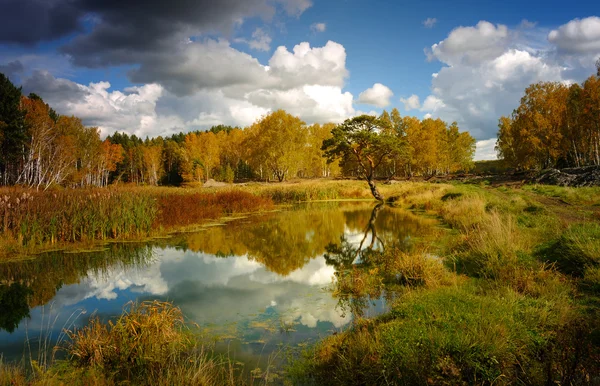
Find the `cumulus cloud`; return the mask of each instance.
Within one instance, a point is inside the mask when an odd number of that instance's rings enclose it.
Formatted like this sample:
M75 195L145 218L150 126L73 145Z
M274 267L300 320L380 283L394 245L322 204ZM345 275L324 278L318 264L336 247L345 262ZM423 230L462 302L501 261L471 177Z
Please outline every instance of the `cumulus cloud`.
M595 46L595 17L581 20L576 19L549 33L547 41L542 37L548 33L525 20L514 29L481 21L475 26L455 28L445 39L426 50L429 60L438 60L445 66L431 78L431 94L425 98L420 109L426 116L439 117L449 122L457 121L462 130L468 130L480 142L477 155L481 160L496 156L489 139L496 135L498 117L508 115L516 107L527 85L541 81L579 82L593 73L593 60L588 59ZM561 46L568 45L572 47L568 53Z
M0 42L31 45L41 41L46 41L61 37L69 33L74 32L80 29L80 19L85 12L77 6L76 2L70 1L16 0L2 0L0 4Z
M168 49L169 45L185 36L197 36L204 33L229 33L246 19L257 17L269 22L278 14L298 17L313 4L310 0L249 0L243 1L227 0L221 1L199 0L174 0L169 2L159 1L131 0L126 2L114 0L103 1L95 0L5 0L0 3L0 42L32 45L38 42L52 40L77 32L90 31L80 35L65 47L64 51L72 55L75 62L81 65L94 66L131 60L137 55L156 52L157 48ZM83 28L84 22L88 28Z
M542 80L547 81L562 81L562 67L546 63L542 58L533 55L528 52L515 49L509 49L498 57L475 65L459 65L442 68L436 77L432 77L432 89L433 93L426 98L422 107L422 111L428 112L449 122L457 121L462 128L469 130L476 139L486 139L496 134L497 130L497 121L500 116L509 114L518 104L520 98L528 85Z
M380 83L376 83L371 87L364 91L359 94L358 102L371 105L382 108L388 106L390 103L390 99L393 95L393 92L386 86Z
M40 71L35 72L22 83L26 91L38 93L60 113L82 117L86 125L99 126L104 135L123 130L141 136L169 135L176 132L203 129L219 124L247 126L266 113L280 108L300 117L308 123L319 122L340 122L354 114L352 93L342 91L347 73L345 65L346 56L344 47L332 41L321 47L312 47L307 43L298 44L291 52L280 46L270 59L268 66L263 66L255 58L231 47L227 41L209 39L184 45L180 56L188 59L179 61L166 57L158 57L151 67L149 63L132 71L131 78L145 85L122 90L112 90L109 82L99 82L83 85ZM197 63L203 61L203 68L199 72Z
M548 40L557 47L560 52L572 54L591 54L596 55L600 54L600 17L595 16L582 19L574 19L556 29L551 31L548 35Z
M57 104L80 101L89 95L88 88L66 79L56 78L47 71L34 71L32 75L23 82L23 88L24 94L29 94L31 91L49 99L46 101L53 105Z
M5 75L10 79L11 79L18 74L22 73L24 69L23 65L20 61L16 60L12 61L5 64L0 64L0 73L4 74Z
M437 22L438 21L437 18L432 18L430 17L428 18L421 23L427 28L433 28Z
M293 87L302 84L315 84L342 87L348 75L348 72L345 66L346 62L346 52L344 46L338 43L332 41L328 41L325 46L311 48L309 43L305 42L299 44L294 47L293 52L289 52L284 46L279 46L269 61L269 75L275 78L276 83L281 87Z
M326 24L321 22L322 23L314 23L310 26L310 30L314 33L316 33L325 32L326 28Z
M519 25L521 28L528 29L534 28L537 24L537 22L533 22L526 19L523 19Z
M241 87L245 85L262 86L267 79L264 67L252 56L232 48L227 40L219 40L207 39L202 41L180 44L171 55L157 55L144 61L140 66L129 73L131 80L136 83L159 83L175 94L182 96L192 94L200 90L222 87Z
M414 110L415 109L419 109L421 106L419 97L417 95L413 94L408 98L400 98L400 103L401 101L404 105L406 111Z
M497 159L497 153L495 147L497 142L497 138L490 138L490 139L478 141L476 143L476 150L474 159L477 161L482 160L493 160Z
M504 25L499 24L495 25L486 21L480 21L475 27L459 27L453 30L445 40L433 45L427 53L430 60L436 59L450 65L469 64L475 64L496 58L504 52L509 42L509 37L508 28Z

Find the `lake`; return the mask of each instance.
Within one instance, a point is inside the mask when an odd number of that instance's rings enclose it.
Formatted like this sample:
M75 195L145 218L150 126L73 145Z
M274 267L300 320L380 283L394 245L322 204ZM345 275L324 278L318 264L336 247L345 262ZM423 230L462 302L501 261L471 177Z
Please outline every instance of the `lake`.
M217 342L216 349L252 369L281 361L286 348L300 347L348 327L357 313L334 293L336 273L361 263L361 251L394 246L408 251L417 239L433 235L438 222L397 208L376 206L373 202L358 202L328 202L293 205L272 213L252 215L218 224L210 224L199 231L141 243L111 243L97 251L84 253L50 252L31 260L0 263L0 350L5 360L38 357L39 347L52 347L57 340L64 339L63 329L84 325L92 315L107 320L120 314L128 301L157 300L170 301L180 307L189 321L197 324L203 336ZM360 315L373 316L386 310L385 296L367 300Z

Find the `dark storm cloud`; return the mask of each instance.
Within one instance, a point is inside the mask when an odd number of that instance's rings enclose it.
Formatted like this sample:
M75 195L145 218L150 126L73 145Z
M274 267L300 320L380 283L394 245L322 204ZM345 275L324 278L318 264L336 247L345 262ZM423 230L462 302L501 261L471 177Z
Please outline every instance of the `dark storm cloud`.
M23 91L26 95L32 92L38 94L47 102L53 105L63 102L75 102L80 100L90 93L76 83L66 79L58 79L56 78L46 71L35 71L32 76L26 79L23 84Z
M19 74L19 73L23 72L24 68L24 67L21 62L17 60L17 61L10 62L6 64L0 64L0 73L6 75L9 79L13 79L15 75Z
M229 47L227 41L214 39L215 36L229 36L246 18L260 18L266 22L270 21L279 13L294 17L299 15L313 4L310 0L85 0L0 0L0 43L30 44L50 40L78 31L73 38L59 48L60 52L67 54L74 65L92 68L126 65L135 65L128 73L130 80L137 83L159 83L178 95L188 95L200 89L220 86L225 87L260 83L264 77L264 70L254 58ZM29 82L37 87L51 89L49 79L37 73ZM75 88L63 84L52 90L70 95ZM242 65L246 70L241 72L236 65Z
M80 28L79 20L84 12L75 1L65 0L0 0L0 43L11 43L29 45L44 41L52 40L76 31Z
M162 53L177 42L204 33L229 33L238 22L250 17L260 17L264 20L270 20L279 8L289 15L298 15L312 4L309 0L173 0L169 1L161 0L0 0L0 43L31 44L55 39L80 30L84 19L91 31L80 34L62 48L63 52L71 55L75 64L90 67L127 63L137 63L140 59L139 54Z
M183 43L191 36L197 36L204 33L218 33L227 34L231 32L235 24L248 17L260 17L264 20L270 20L276 11L272 0L177 0L173 1L155 0L134 0L125 2L120 0L81 0L81 6L91 13L98 16L101 21L89 34L80 35L63 48L63 52L71 55L75 64L90 67L135 63L145 60L140 55L154 56L169 52L171 47ZM281 3L288 14L298 13L311 4L305 0L276 0Z

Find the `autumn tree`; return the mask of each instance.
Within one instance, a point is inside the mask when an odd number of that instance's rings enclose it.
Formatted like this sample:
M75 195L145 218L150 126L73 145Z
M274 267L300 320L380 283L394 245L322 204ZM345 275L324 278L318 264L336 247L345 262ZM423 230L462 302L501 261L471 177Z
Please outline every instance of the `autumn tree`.
M317 123L307 127L307 139L306 148L303 152L304 156L302 163L302 171L304 176L313 178L326 177L339 173L339 166L334 163L328 163L324 156L324 152L321 148L323 142L332 136L331 132L336 125L332 123L323 124L323 125Z
M442 164L442 169L445 174L451 173L455 173L461 170L468 170L473 167L473 159L476 148L476 140L467 132L459 132L458 126L455 122L445 129L444 144L442 151L444 155L442 158L446 164Z
M356 171L359 176L366 180L375 199L383 201L383 197L376 187L375 180L376 173L383 163L403 151L402 143L396 136L383 132L381 122L378 118L367 115L362 115L348 120L332 129L332 137L324 141L322 146L329 163L339 159L342 164L351 162L356 164Z
M255 165L260 168L264 167L276 178L281 182L290 174L294 174L301 160L303 152L306 148L306 130L305 123L297 117L291 115L282 110L278 110L267 115L254 124L249 130L249 134L245 142L246 147L250 150L250 158Z
M527 88L519 106L513 111L512 116L500 118L498 135L497 150L500 158L504 159L508 165L520 169L594 165L600 165L600 77L592 76L581 85L574 84L568 87L561 83L540 82Z
M186 136L184 144L185 153L184 172L184 179L188 181L200 181L203 179L206 181L211 178L213 168L219 166L220 152L221 151L217 137L214 133L210 132L202 132L190 133Z
M141 147L144 167L145 180L148 184L153 185L158 185L159 180L162 178L163 170L163 164L162 160L163 146L162 144L146 144Z

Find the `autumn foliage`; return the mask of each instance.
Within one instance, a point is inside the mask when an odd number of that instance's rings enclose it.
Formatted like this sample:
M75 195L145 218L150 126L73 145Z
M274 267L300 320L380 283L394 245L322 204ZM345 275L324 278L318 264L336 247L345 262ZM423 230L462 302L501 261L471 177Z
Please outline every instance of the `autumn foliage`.
M0 79L0 88L5 89L0 100L0 144L3 152L0 158L0 185L20 185L45 190L54 185L69 187L102 187L112 183L133 183L139 185L162 185L201 184L211 179L230 183L243 180L282 181L294 178L318 178L336 176L356 176L361 174L345 159L328 160L322 147L324 142L332 138L334 130L344 125L332 123L308 125L299 118L279 109L261 117L253 124L245 128L217 125L209 130L175 134L169 137L142 138L124 133L114 133L101 141L99 128L85 126L80 118L59 115L37 95L22 96L20 91L3 74ZM388 159L373 176L377 178L389 178L393 176L433 175L446 174L469 169L472 165L475 140L466 132L461 132L455 123L449 125L439 119L404 117L395 109L389 113L384 111L380 117L373 117L386 137L398 139L401 148L395 157Z
M540 169L552 167L578 167L590 165L600 165L600 76L591 76L582 85L576 84L569 85L553 82L543 82L531 85L527 88L518 108L514 110L511 117L500 117L497 148L499 155L511 166L518 169Z

